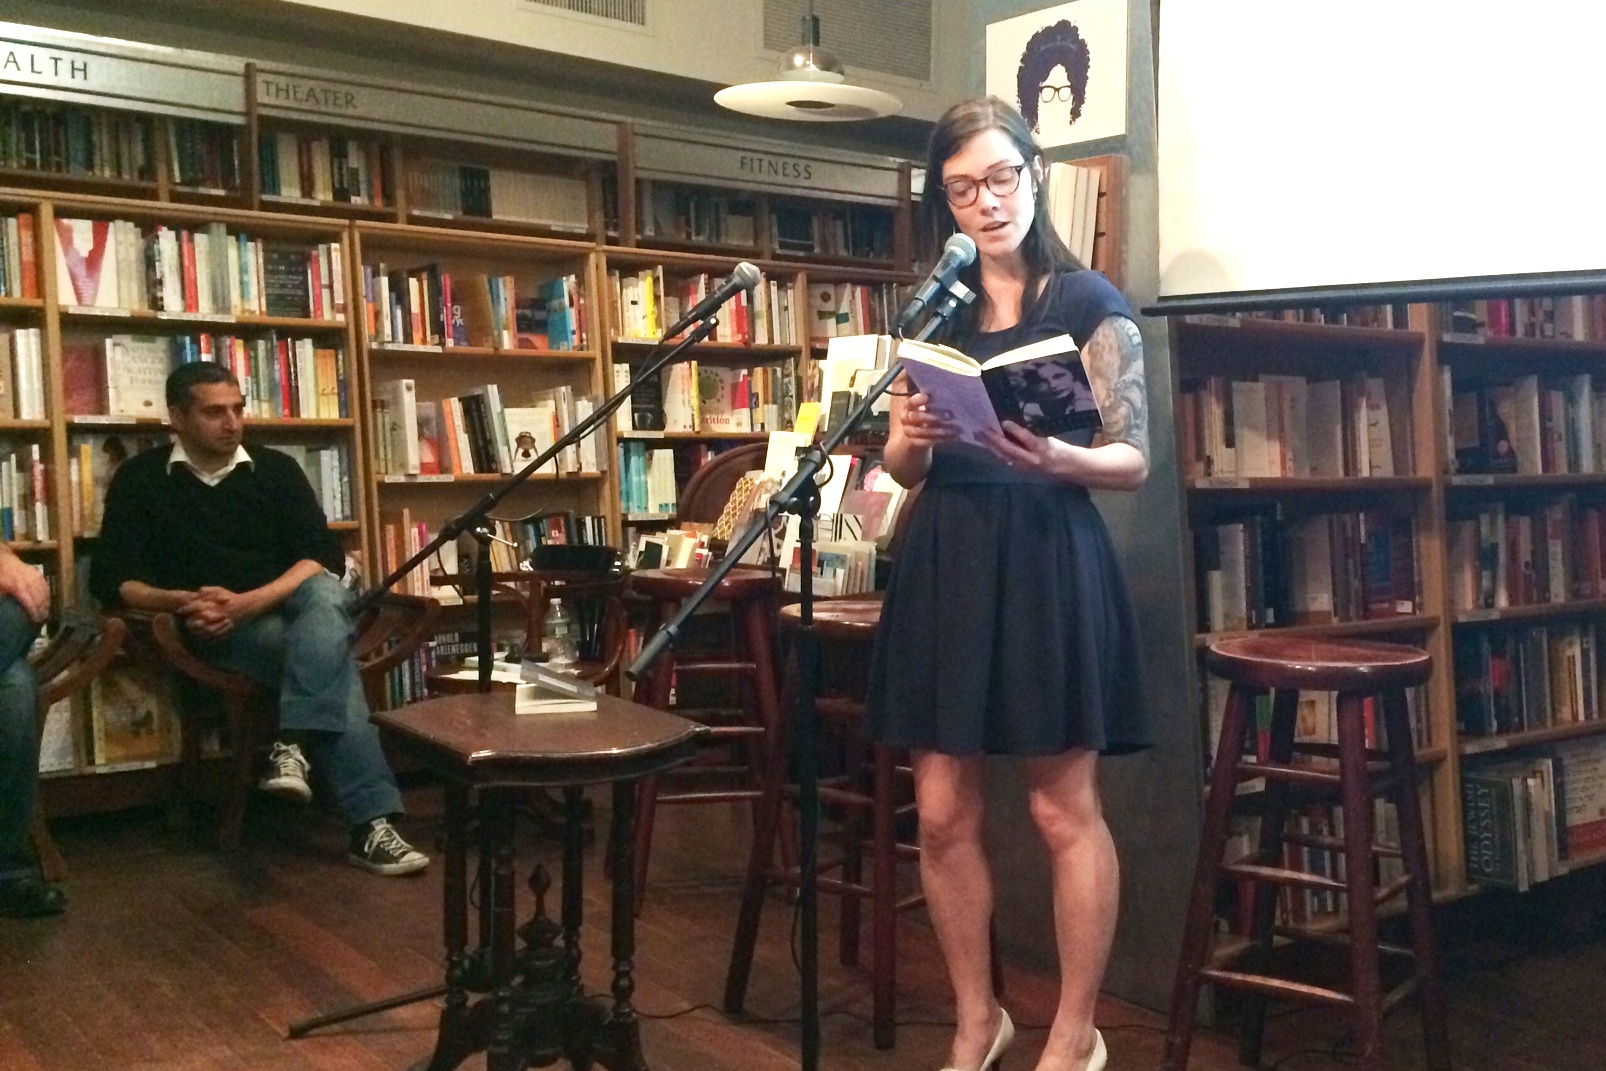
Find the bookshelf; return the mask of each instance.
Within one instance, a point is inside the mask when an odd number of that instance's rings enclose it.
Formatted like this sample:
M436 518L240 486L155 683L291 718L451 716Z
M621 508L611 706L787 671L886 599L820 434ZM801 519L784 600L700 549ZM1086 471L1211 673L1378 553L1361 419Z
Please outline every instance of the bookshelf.
M1250 629L1275 628L1293 635L1363 637L1424 646L1441 669L1411 700L1436 891L1442 896L1463 891L1453 684L1442 668L1450 663L1450 636L1442 561L1444 491L1438 449L1437 383L1427 310L1402 306L1347 314L1296 311L1259 317L1183 317L1171 323L1177 437L1191 570L1185 604L1193 615L1203 740L1213 750L1223 691L1208 680L1202 657L1212 642ZM1338 909L1329 897L1289 894L1282 910L1305 925ZM1331 713L1315 703L1301 732L1309 739L1325 738ZM1305 817L1314 833L1333 830L1336 817L1314 811Z
M1601 830L1568 809L1567 786L1552 779L1558 763L1577 773L1573 802L1606 764L1606 725L1599 700L1602 666L1596 624L1605 605L1606 442L1595 414L1606 414L1606 299L1597 295L1357 312L1360 323L1329 323L1315 310L1251 317L1184 317L1171 324L1179 447L1194 572L1190 603L1199 622L1194 644L1199 651L1230 631L1210 626L1213 604L1220 601L1227 547L1200 534L1261 509L1292 519L1320 510L1384 510L1413 519L1413 612L1325 622L1263 620L1249 624L1311 635L1359 635L1417 643L1431 651L1436 669L1417 710L1437 896L1458 896L1500 879L1473 875L1463 828L1463 790L1495 759L1503 775L1550 786L1552 809L1579 847L1546 862L1539 835L1515 848L1534 851L1534 881L1600 862ZM1275 455L1280 444L1271 405L1263 413L1246 379L1299 375L1308 382L1359 375L1381 380L1392 436L1392 475L1278 476L1229 470L1243 455L1246 411L1250 452L1263 431ZM1237 456L1220 472L1221 421L1232 422ZM1230 552L1254 559L1254 539L1233 537ZM1320 437L1322 423L1306 412L1305 438ZM1226 568L1232 582L1242 582L1252 603L1255 585ZM1213 744L1207 701L1205 738Z
M383 223L358 223L354 229L356 285L365 307L357 325L366 371L362 409L368 432L366 512L379 541L380 575L385 575L521 463L512 444L486 441L493 424L512 424L546 402L535 454L589 411L588 405L604 392L596 328L598 253L590 243ZM579 527L567 534L574 542L620 531L615 499L610 497L609 452L595 439L586 451L562 458L554 470L537 473L500 505L494 516L515 519L537 514L568 514ZM419 458L405 457L405 428L434 447ZM560 317L543 294L561 293L569 300ZM409 581L420 593L429 589L422 570ZM463 311L455 324L448 319L447 300ZM382 323L385 296L390 294L392 323Z
M503 477L487 462L466 471L409 472L376 408L394 383L411 380L415 399L438 401L495 385L505 408L521 409L540 390L593 400L613 392L615 366L641 362L655 340L645 324L630 338L611 300L611 272L655 271L680 286L702 276L714 283L745 258L795 294L786 310L767 314L762 333L706 343L692 356L716 377L762 376L765 405L790 413L817 380L804 298L812 281L884 287L910 283L910 167L907 162L810 146L735 138L506 99L7 23L0 28L22 65L0 88L0 216L22 214L32 220L37 263L47 269L54 219L120 220L142 237L155 228L249 234L269 243L338 249L339 265L326 258L322 280L340 280L346 307L339 319L260 309L97 307L58 296L52 271L41 270L34 296L0 294L0 330L39 333L41 411L0 420L0 473L10 453L39 454L47 539L21 533L11 546L52 573L61 599L81 588L78 554L92 548L93 523L67 538L78 490L70 472L82 446L163 440L161 412L136 416L70 401L87 353L117 338L187 340L197 354L224 338L241 340L248 361L265 340L296 339L344 358L345 407L338 415L265 396L251 423L254 439L302 453L338 447L346 461L348 511L331 524L371 577L384 575L388 534L404 513L427 533L477 500ZM752 425L715 424L598 434L596 467L537 476L505 503L503 513L548 512L596 519L594 528L621 543L630 512L621 497L619 443L671 450L680 485L711 451L764 438ZM380 264L399 278L509 279L512 290L510 336L439 339L446 317L404 331L381 331L362 300ZM50 778L49 809L90 810L159 798L170 772L165 767ZM584 321L586 339L542 344L521 338L519 304L559 278ZM643 233L642 223L673 225L698 197L735 225L735 240Z

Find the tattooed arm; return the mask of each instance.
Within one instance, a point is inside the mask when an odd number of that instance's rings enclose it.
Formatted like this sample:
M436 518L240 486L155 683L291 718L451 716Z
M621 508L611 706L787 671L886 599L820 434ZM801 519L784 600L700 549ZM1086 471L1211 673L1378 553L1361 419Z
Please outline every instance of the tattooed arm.
M1083 348L1082 358L1103 423L1103 444L1085 449L1056 439L1040 438L1012 422L1004 422L1004 435L990 439L991 449L1012 466L1039 471L1091 488L1134 490L1146 480L1149 466L1148 411L1141 337L1135 324L1125 317L1109 316L1100 323Z

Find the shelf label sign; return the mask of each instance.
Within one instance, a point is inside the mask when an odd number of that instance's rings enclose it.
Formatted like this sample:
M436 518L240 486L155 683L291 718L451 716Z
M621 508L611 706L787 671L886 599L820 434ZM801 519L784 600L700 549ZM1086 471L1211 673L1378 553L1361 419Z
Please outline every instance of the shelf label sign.
M612 122L542 109L525 102L466 94L457 95L394 83L338 78L317 71L258 67L253 90L257 107L264 114L296 118L330 118L393 131L603 157L617 152L617 126Z
M897 162L891 159L829 155L801 156L771 147L710 142L705 134L681 136L656 132L638 132L635 142L636 166L639 176L683 182L705 180L715 184L754 189L778 190L806 196L836 195L866 201L895 202L899 191Z
M11 94L240 123L244 118L243 61L213 54L161 47L0 22L0 88Z

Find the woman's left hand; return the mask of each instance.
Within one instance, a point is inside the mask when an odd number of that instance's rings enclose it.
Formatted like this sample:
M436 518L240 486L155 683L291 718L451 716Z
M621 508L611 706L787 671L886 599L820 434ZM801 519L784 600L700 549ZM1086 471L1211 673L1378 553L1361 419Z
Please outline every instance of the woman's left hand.
M1058 475L1063 471L1068 445L1056 439L1037 436L1022 426L1010 421L1002 421L1002 433L984 432L982 437L991 451L1012 468L1048 475Z

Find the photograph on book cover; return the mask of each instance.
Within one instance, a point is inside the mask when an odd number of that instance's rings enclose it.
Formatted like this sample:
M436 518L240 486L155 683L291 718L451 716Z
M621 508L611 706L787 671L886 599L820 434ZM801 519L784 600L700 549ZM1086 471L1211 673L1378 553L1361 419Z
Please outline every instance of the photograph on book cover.
M1077 361L1074 365L1053 360L1005 366L999 370L1029 427L1044 429L1049 434L1062 434L1067 431L1100 426L1101 420L1091 388Z
M1044 149L1082 143L1125 134L1127 58L1127 0L1076 0L989 24L986 29L986 91L1016 105Z

